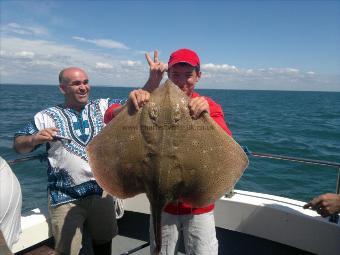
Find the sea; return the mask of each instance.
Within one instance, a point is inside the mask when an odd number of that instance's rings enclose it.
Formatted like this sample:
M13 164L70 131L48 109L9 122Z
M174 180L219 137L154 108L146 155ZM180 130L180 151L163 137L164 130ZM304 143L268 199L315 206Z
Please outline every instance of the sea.
M340 162L340 92L306 92L284 91L228 90L197 89L198 93L210 97L222 106L227 124L233 133L234 138L241 146L247 146L250 151L260 153L265 153L335 162ZM249 156L250 163L244 174L236 185L236 189L265 193L306 201L322 193L335 192L339 169L271 159L265 159ZM63 102L63 97L57 86L0 84L0 155L7 160L17 159L26 156L39 154L44 152L44 146L30 154L24 155L16 153L12 148L14 133L34 118L34 114L43 109ZM46 188L47 178L46 171L48 163L34 160L11 165L20 182L23 195L23 212L47 204ZM121 87L108 87L92 86L91 93L91 98L126 98L133 88Z

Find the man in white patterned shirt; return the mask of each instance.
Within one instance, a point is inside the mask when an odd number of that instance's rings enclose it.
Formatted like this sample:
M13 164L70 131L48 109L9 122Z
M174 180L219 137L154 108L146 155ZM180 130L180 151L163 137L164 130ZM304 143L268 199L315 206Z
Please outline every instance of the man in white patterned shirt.
M61 71L59 75L59 88L65 99L64 103L41 111L36 114L33 121L29 123L22 129L15 134L14 149L21 154L33 151L40 145L45 144L48 155L48 182L47 186L48 190L49 211L52 225L52 230L55 240L55 250L60 254L78 255L82 245L82 237L84 226L91 235L94 253L102 255L111 254L112 238L117 234L117 227L115 215L114 201L112 197L104 193L95 180L89 165L85 147L91 140L95 136L101 131L105 124L103 119L105 112L111 105L118 104L110 114L116 115L121 111L124 100L118 99L105 99L89 100L90 85L88 76L85 71L77 67L70 67ZM154 51L154 62L149 63L150 72L148 80L142 89L135 90L130 93L128 102L135 105L141 105L145 103L146 91L152 91L157 87L163 75L165 68L158 60L158 52ZM147 53L147 59L151 59Z
M85 149L86 145L104 128L103 116L107 108L113 104L123 104L121 99L105 99L89 100L89 94L90 90L89 79L85 71L77 67L70 67L61 71L59 77L59 87L65 98L65 103L51 107L39 112L34 116L34 120L15 134L14 149L21 154L33 151L40 145L45 144L48 155L48 201L52 230L55 240L55 249L58 254L65 254L78 255L82 245L82 236L85 226L91 237L95 254L111 254L111 242L117 231L114 206L114 198L104 193L95 180L89 165ZM60 139L61 136L68 139Z

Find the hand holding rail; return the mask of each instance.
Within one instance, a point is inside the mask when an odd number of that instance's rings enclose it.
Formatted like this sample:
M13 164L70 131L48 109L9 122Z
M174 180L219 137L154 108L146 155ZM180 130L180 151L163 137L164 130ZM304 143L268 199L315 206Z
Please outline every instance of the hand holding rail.
M319 160L308 159L304 158L294 157L279 155L263 153L251 152L248 148L247 146L242 146L243 149L247 155L256 157L273 159L290 161L293 162L297 162L307 164L319 165L331 167L338 168L338 175L336 189L336 194L340 194L340 163L336 162L323 161ZM335 214L330 216L329 221L334 223L338 223L339 219L339 214Z

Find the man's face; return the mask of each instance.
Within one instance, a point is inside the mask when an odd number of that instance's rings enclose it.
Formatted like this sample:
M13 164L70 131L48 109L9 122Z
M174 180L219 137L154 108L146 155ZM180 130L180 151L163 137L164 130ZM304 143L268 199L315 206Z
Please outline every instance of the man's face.
M198 81L201 75L201 73L196 71L195 68L188 64L183 64L179 63L171 67L168 71L168 76L171 81L175 84L190 97L193 92L195 85Z
M66 103L68 107L73 108L79 110L85 106L88 101L90 88L89 81L87 74L83 70L74 68L75 69L70 69L65 71L63 75L64 78L60 88L62 92L65 96Z

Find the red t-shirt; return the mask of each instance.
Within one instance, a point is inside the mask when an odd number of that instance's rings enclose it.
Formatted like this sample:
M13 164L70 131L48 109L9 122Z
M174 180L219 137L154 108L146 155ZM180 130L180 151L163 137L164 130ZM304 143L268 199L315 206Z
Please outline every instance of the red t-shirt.
M201 214L209 212L214 209L214 204L209 205L205 207L197 208L193 208L188 204L181 202L177 201L175 202L169 203L165 206L164 211L168 213L176 215L193 214ZM208 97L205 97L209 105L210 115L217 124L224 130L225 130L228 135L233 136L227 125L224 119L224 115L221 106ZM119 104L114 104L109 107L105 113L104 118L104 122L107 124L110 120L114 118L113 113L114 109L120 106ZM192 98L201 96L195 92L192 94Z
M104 115L104 123L106 124L108 123L115 117L113 113L114 109L117 109L115 108L122 106L119 104L112 104L106 111Z

